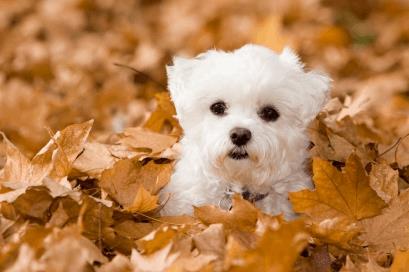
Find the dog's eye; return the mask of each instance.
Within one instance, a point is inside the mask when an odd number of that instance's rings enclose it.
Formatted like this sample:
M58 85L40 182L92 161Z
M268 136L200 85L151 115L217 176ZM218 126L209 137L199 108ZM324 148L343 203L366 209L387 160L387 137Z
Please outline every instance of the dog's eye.
M213 103L210 107L211 112L216 115L220 116L224 115L227 108L226 104L222 101L218 101L220 102Z
M259 117L265 121L274 121L278 119L279 117L280 116L278 111L272 106L265 106L259 110L258 113Z

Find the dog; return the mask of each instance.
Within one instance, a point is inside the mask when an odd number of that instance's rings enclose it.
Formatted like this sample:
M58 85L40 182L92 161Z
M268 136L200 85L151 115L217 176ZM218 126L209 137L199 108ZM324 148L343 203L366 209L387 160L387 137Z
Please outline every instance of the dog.
M161 215L192 215L194 206L211 204L227 209L231 208L231 196L236 193L240 194L264 212L274 215L282 213L287 218L293 218L295 214L288 199L289 192L313 187L310 176L305 172L305 163L308 159L309 140L306 131L309 124L321 110L327 100L331 80L327 75L314 71L304 71L304 66L297 55L287 47L278 53L260 45L249 44L230 52L210 50L191 59L174 57L172 66L167 66L168 87L176 109L177 117L184 132L181 142L181 158L176 163L174 172L169 183L161 193L161 198L165 203Z

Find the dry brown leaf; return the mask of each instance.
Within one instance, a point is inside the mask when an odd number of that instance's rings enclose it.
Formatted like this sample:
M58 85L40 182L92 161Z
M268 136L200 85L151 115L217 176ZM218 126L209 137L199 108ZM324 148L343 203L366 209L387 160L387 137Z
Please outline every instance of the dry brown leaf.
M112 167L116 161L115 157L111 155L106 145L98 143L86 143L84 146L84 151L77 157L73 163L73 168L81 173L85 173L91 177L99 177L104 170Z
M35 253L33 249L28 246L27 244L23 244L20 248L19 251L18 256L13 265L6 269L5 272L26 272L39 271L43 271L46 269L44 265L37 261L35 257Z
M201 233L195 235L193 238L194 243L199 252L203 254L210 254L219 256L222 259L224 255L224 250L226 239L225 240L224 228L222 224L214 224L211 225Z
M172 272L185 272L183 271L192 272L201 271L203 267L204 268L217 259L217 256L213 255L209 255L203 254L196 255L192 253L190 256L184 256L179 258L171 265L167 271Z
M165 226L152 232L141 239L137 241L138 250L146 254L150 254L162 248L171 242L173 239L177 234L177 228L174 228L170 226Z
M46 146L53 144L57 146L57 151L53 156L54 166L50 176L54 179L58 180L68 175L71 169L73 163L79 154L83 151L85 143L91 130L94 121L91 120L83 123L71 125L56 133L50 141Z
M370 174L370 179L369 179L371 187L377 192L378 196L382 198L387 204L393 199L398 196L398 185L399 175L398 171L394 170L388 165L385 163L381 163L372 165L372 168Z
M89 265L96 261L103 264L108 261L106 257L102 255L102 254L96 245L89 240L82 236L78 230L74 228L66 228L63 230L59 230L55 229L51 236L44 240L45 253L41 256L40 261L44 263L47 271L83 271ZM76 259L72 257L76 255Z
M368 245L371 250L375 250L383 252L393 252L396 248L402 250L409 249L409 230L407 226L409 225L409 191L407 190L403 192L396 198L392 200L388 208L383 211L381 215L368 219L362 221L361 224L363 228L363 234L359 237L364 243Z
M352 221L348 218L344 217L336 217L334 218L330 218L317 222L313 222L310 227L311 233L322 242L337 246L343 249L357 251L358 247L352 243L353 239L357 237L360 233L361 229L357 223Z
M125 255L118 254L108 263L104 264L100 267L95 270L98 272L132 272L133 270L132 265L128 257L124 256Z
M28 189L25 193L21 195L14 201L13 205L20 214L24 216L36 218L42 220L46 223L46 218L48 214L48 210L53 200L53 199L44 187L34 187Z
M171 130L173 135L180 136L182 132L178 122L175 118L176 112L175 108L170 98L169 93L165 92L161 92L156 94L155 96L157 104L156 110L150 115L149 119L145 122L144 127L152 131L157 132L162 132L166 129L166 125L169 124L172 126Z
M353 263L349 255L346 256L346 261L344 265L341 269L340 272L360 272L360 271L357 266Z
M133 240L140 239L147 235L156 229L161 223L159 222L145 223L141 223L135 222L132 220L126 220L115 225L114 229L116 233L122 236Z
M374 216L380 213L385 204L370 187L369 182L369 177L367 176L359 158L354 154L349 157L343 170L339 171L328 162L316 157L313 162L313 178L316 189L314 191L306 190L290 193L290 199L296 212L304 213L316 218L327 218L330 213L332 217L338 215L347 217L353 220L359 220Z
M150 194L156 194L162 187L166 185L170 178L172 166L169 164L158 164L153 161L151 161L144 165L141 162L127 159L125 160L120 160L114 164L113 168L106 170L102 173L99 185L114 199L120 204L126 208L132 206L141 184Z
M226 267L228 267L230 271L272 271L276 272L285 271L291 271L298 255L307 244L309 236L305 229L303 221L294 221L288 224L284 224L277 230L267 229L253 249L245 250L241 247L237 248L238 244L230 241L227 245ZM272 249L281 249L279 250L270 250Z
M157 204L159 197L154 195L153 195L148 191L141 185L138 190L136 194L135 198L131 205L128 206L124 209L130 212L141 213L143 213L151 211L157 208L158 206L158 202Z
M3 174L1 179L2 185L14 189L26 188L30 186L34 186L41 185L42 181L50 172L52 168L52 150L49 150L42 152L41 151L30 161L8 140L3 133L3 140L6 145L6 150L7 160L3 170Z
M170 148L177 142L177 137L168 135L161 134L147 130L142 128L137 127L135 128L126 128L123 134L125 135L120 139L120 143L131 148L133 148L142 152L150 153L151 156L157 155L161 152L168 148Z
M194 215L207 225L221 223L229 230L235 230L246 231L250 232L255 230L258 217L258 211L252 204L245 200L239 195L234 195L232 199L232 207L231 211L225 211L219 208L214 206L210 206L194 207Z
M166 244L166 246L152 254L148 255L142 255L134 249L131 256L131 262L133 266L136 271L147 272L160 272L164 271L175 261L178 256L178 253L169 253L172 247L172 243Z

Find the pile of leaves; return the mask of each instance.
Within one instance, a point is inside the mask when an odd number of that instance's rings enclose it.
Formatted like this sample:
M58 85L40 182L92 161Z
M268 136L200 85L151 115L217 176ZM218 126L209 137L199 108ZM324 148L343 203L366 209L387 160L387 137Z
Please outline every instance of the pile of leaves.
M69 0L59 1L0 1L0 49L0 135L0 271L349 271L406 271L409 264L409 49L409 9L406 1L256 1L193 1L187 0L155 1ZM175 161L179 155L182 130L174 116L175 111L165 87L164 66L174 54L195 54L212 47L232 49L246 42L256 42L277 50L289 43L310 66L326 70L334 80L331 99L308 129L311 141L312 173L315 189L290 193L289 198L300 218L287 222L279 215L266 215L238 195L233 197L233 207L229 212L213 206L195 207L194 216L160 217L158 213L167 200L159 200L158 193L169 181ZM112 63L128 64L141 72L126 71Z

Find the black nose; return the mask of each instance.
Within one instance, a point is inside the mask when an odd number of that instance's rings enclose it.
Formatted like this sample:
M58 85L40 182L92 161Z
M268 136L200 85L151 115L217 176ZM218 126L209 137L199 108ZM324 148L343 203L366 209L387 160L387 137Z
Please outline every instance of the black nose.
M248 143L251 138L251 131L245 128L235 128L231 130L230 134L231 142L237 146L242 146Z

